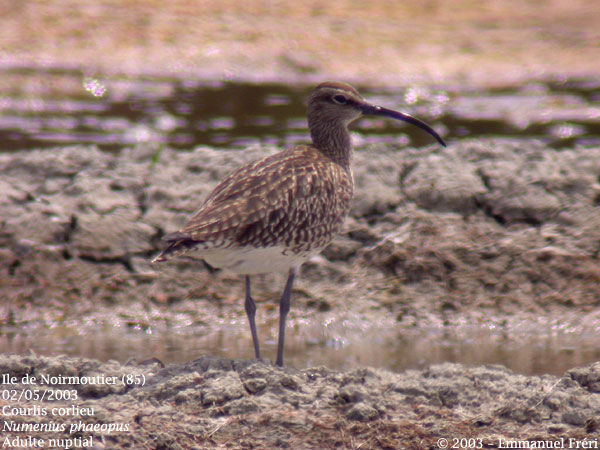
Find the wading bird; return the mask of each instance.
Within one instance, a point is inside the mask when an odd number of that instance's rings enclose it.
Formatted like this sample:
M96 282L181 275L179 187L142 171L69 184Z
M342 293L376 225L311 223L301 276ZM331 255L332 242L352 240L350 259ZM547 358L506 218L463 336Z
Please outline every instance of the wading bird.
M430 126L410 115L370 104L350 85L338 82L325 82L315 87L308 101L308 123L312 140L311 145L299 145L243 166L224 179L211 193L197 212L181 230L165 236L168 246L152 261L161 262L182 254L202 259L212 267L225 269L245 276L245 309L249 322L256 358L261 358L255 320L256 305L251 295L250 275L279 271L289 272L280 302L279 334L276 365L283 365L285 325L290 306L290 295L297 268L313 254L320 252L332 239L339 230L350 208L353 195L353 181L351 167L352 147L347 125L364 115L388 117L413 124L429 133L443 146L445 142Z

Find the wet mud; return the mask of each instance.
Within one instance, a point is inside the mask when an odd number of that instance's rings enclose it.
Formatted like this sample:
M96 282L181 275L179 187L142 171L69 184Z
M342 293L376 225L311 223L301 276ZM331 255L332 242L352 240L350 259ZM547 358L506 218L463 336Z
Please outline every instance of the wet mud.
M600 364L571 369L560 376L526 376L515 374L501 366L466 367L449 363L398 373L369 368L335 371L322 366L306 369L280 368L261 362L207 357L161 369L158 363L132 361L124 365L63 357L1 356L0 373L11 373L17 382L4 387L19 392L23 387L22 378L41 380L35 392L59 390L78 396L78 409L73 411L71 401L36 402L23 400L18 406L29 410L31 415L11 414L3 418L10 428L4 439L27 435L29 439L71 439L71 443L84 442L99 448L357 448L401 448L412 449L439 448L469 439L480 448L507 448L511 441L541 441L550 437L553 442L595 442L598 437L600 400ZM51 424L55 431L9 432L33 424ZM127 384L127 380L144 380L139 383Z
M462 140L447 147L395 148L385 143L357 150L353 161L357 195L344 229L329 247L302 268L291 315L292 334L298 333L300 345L332 346L336 334L351 339L374 330L389 330L388 339L400 330L453 328L468 325L518 338L527 330L548 335L567 334L598 335L600 210L597 206L600 149L592 147L555 150L540 142L504 139ZM278 150L271 147L253 146L242 152L199 147L188 153L157 146L139 145L114 155L86 145L0 155L3 188L2 269L6 275L0 285L6 330L16 336L42 329L52 330L57 340L75 338L93 329L131 329L155 334L189 332L206 336L239 332L246 329L239 278L225 273L212 274L201 265L184 259L158 267L148 261L162 247L161 236L179 227L230 168ZM258 277L259 324L267 325L267 337L275 331L281 274Z
M0 348L0 374L6 392L24 392L23 376L112 376L135 383L76 383L53 387L78 399L12 401L1 396L0 405L34 412L55 406L65 408L59 415L16 414L3 420L16 424L65 425L65 432L15 431L16 437L71 439L90 448L135 448L435 448L465 437L487 448L499 447L503 439L597 442L599 411L600 259L599 31L595 1L555 1L541 9L539 2L460 2L450 9L439 3L339 2L326 6L311 2L207 2L199 9L182 0L164 3L60 0L1 4L0 101ZM148 262L161 246L161 237L181 225L222 177L237 166L305 139L302 102L308 87L331 77L353 83L374 101L413 113L431 122L451 145L443 150L384 122L364 121L356 125L354 168L356 198L344 230L329 247L304 265L293 293L285 369L252 360L239 279L181 259L158 269ZM273 354L281 275L256 278L257 322L267 358ZM127 430L101 430L111 423ZM81 422L81 429L70 434L70 425Z

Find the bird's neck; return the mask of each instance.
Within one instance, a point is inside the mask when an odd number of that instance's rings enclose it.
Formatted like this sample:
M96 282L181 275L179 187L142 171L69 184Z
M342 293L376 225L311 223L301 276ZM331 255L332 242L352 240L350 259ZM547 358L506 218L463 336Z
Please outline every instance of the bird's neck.
M351 161L352 147L350 135L346 124L339 120L334 120L328 121L321 118L317 120L309 117L308 121L313 145L329 158L343 167L349 170Z

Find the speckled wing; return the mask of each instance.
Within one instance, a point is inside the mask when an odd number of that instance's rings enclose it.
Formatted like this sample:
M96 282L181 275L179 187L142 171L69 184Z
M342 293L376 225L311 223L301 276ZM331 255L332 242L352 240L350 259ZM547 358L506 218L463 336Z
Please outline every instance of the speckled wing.
M263 159L240 168L220 183L208 197L200 209L180 231L166 236L169 245L154 261L162 261L191 250L244 247L282 247L296 253L318 250L327 244L339 228L349 209L353 190L351 174L313 147L300 146Z

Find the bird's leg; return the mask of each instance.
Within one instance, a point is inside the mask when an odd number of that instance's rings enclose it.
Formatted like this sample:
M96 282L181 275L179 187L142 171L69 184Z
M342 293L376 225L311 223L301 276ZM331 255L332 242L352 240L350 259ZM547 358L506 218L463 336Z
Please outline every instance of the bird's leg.
M254 301L251 296L250 285L250 279L248 275L246 275L245 280L246 293L245 302L245 309L249 322L252 336L256 359L261 359L258 339L255 321L256 306Z
M276 365L283 366L283 355L285 331L285 327L286 317L290 309L290 300L291 292L296 270L295 268L290 268L289 275L280 302L280 311L279 334L277 353Z

